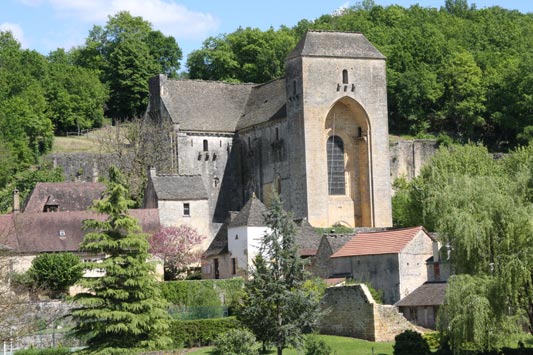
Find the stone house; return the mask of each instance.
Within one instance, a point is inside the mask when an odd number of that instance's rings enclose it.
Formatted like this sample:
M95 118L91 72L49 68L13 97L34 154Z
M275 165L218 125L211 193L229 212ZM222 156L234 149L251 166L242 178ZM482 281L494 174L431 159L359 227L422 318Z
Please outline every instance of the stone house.
M253 194L249 200L239 212L232 212L230 218L225 222L204 254L202 260L202 279L216 278L247 277L264 235L270 231L265 222L266 206ZM310 258L311 266L318 247L319 237L309 223L305 219L295 220L295 241L301 258Z
M162 133L170 136L168 150L177 176L199 176L208 195L208 221L212 224L210 242L231 211L239 211L254 193L262 201L268 205L273 191L280 193L286 210L291 211L295 219L305 218L313 227L328 227L338 223L351 227L388 227L392 224L385 57L360 33L308 31L286 59L286 76L263 84L240 84L193 80L171 80L162 75L152 78L149 83L150 99L146 116L170 130Z
M148 179L145 191L143 203L143 208L158 210L161 225L165 227L170 226L178 226L183 224L192 226L202 235L208 237L213 233L211 219L209 213L209 206L208 195L200 175L178 175L174 174L158 175L155 168L151 167L149 170ZM208 247L210 240L207 238L200 247L204 250Z
M359 233L355 236L340 249L331 256L334 274L346 275L358 282L370 283L374 288L382 292L385 303L392 304L405 297L428 280L426 260L432 256L434 240L423 227L411 227L413 228L394 229L376 232Z
M28 198L24 211L20 212L20 202L18 191L14 191L13 208L14 213L0 215L0 247L3 251L1 256L3 265L7 265L5 273L15 272L20 273L27 271L31 265L32 260L40 253L71 252L76 254L83 260L98 260L105 256L80 253L79 246L86 232L82 228L84 219L102 219L106 217L86 209L92 206L94 200L100 199L106 186L98 183L38 183ZM144 233L156 233L160 228L158 209L138 209L129 211L130 215L137 219ZM97 272L93 272L85 276L99 276Z

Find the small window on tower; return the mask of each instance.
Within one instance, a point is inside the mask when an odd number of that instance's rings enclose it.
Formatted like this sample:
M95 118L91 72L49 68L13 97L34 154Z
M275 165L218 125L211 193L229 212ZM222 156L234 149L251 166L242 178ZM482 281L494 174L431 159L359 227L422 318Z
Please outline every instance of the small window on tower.
M208 151L208 140L204 139L203 142L203 151L206 152Z
M348 72L346 69L342 71L342 80L343 84L348 84Z
M184 203L183 206L183 215L186 216L190 216L190 204L188 203Z

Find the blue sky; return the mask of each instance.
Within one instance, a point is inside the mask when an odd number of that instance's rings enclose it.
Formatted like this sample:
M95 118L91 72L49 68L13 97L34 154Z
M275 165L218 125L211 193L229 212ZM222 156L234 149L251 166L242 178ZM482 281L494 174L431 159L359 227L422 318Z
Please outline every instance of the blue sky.
M108 16L124 9L151 22L154 28L160 30L165 34L174 36L184 53L184 60L190 51L200 48L202 43L207 37L232 32L239 27L254 27L262 29L277 28L281 25L293 26L303 19L312 20L324 14L329 14L340 8L355 5L357 0L266 0L261 1L243 0L0 0L0 30L11 30L24 48L34 49L45 55L59 47L68 49L83 43L93 25L105 25ZM474 3L480 8L497 5L507 9L516 9L524 13L533 12L533 1L515 0L480 0L467 2ZM376 4L383 5L398 4L405 7L418 3L422 6L440 8L446 0L375 0Z

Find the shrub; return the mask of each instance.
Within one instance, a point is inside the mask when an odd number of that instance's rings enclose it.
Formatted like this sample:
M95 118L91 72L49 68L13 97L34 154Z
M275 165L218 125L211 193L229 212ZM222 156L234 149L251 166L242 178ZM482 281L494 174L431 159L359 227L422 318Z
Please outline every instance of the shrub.
M305 344L305 355L329 355L333 352L330 346L326 344L324 340L316 338L318 337L311 335L307 336Z
M254 335L250 331L243 329L232 329L216 338L214 343L215 347L214 352L215 355L254 355L258 354L257 343Z
M69 287L76 283L81 277L83 272L80 259L71 253L49 253L41 254L34 258L31 266L28 272L29 277L34 287L47 290L56 291L64 291Z
M241 329L242 327L240 322L234 317L225 317L227 318L207 319L184 321L175 320L171 322L170 331L170 336L176 346L184 346L189 347L210 345L218 335L233 329Z
M19 350L15 352L15 355L64 355L71 354L71 353L70 349L66 348L45 348L41 349L27 349Z
M393 346L394 350L393 355L430 355L431 353L427 341L423 338L421 334L415 331L407 330L402 333L398 334L395 338L395 343Z

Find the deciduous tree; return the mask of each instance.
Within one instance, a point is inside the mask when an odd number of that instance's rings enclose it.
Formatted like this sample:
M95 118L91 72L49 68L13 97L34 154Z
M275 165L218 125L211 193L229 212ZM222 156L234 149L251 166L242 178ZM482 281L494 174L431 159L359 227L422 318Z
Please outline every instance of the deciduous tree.
M150 237L149 241L150 245L150 253L162 259L164 264L165 280L172 280L178 278L180 273L186 270L188 266L199 263L201 255L201 250L197 247L205 238L196 231L193 227L186 225L181 225L177 227L165 227Z

